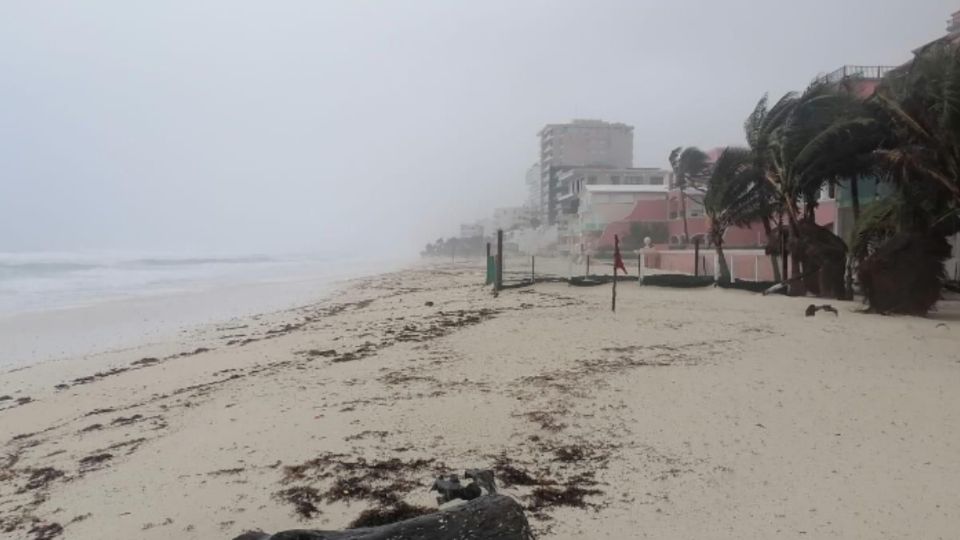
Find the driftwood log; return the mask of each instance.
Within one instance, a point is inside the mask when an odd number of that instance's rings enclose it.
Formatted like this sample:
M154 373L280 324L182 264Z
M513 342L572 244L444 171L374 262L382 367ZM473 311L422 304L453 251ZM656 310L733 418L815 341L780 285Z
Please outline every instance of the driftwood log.
M291 530L270 535L265 533L246 533L233 540L519 540L532 540L533 536L522 508L514 499L503 495L494 494L480 497L457 507L378 527L352 529L343 531Z

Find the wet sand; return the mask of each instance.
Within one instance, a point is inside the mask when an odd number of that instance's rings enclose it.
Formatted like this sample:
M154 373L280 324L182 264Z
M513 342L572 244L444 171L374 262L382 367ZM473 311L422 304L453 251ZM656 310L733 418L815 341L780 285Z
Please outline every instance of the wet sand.
M960 308L952 299L927 319L858 314L859 304L832 301L841 313L804 317L807 300L714 289L682 290L620 284L617 314L609 313L609 287L581 288L549 283L492 296L483 286L478 264L432 265L354 281L325 300L299 308L235 320L165 341L0 374L0 530L5 538L230 538L248 529L342 528L373 507L435 507L429 488L433 475L477 467L494 467L504 491L527 505L532 523L541 538L952 538L960 521Z

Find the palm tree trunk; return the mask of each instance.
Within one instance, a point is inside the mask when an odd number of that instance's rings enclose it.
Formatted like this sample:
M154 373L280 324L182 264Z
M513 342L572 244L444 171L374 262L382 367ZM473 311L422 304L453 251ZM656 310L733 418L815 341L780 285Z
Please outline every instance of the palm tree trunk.
M792 280L788 286L788 295L793 296L805 296L807 291L803 279L799 279L802 274L801 262L797 252L802 244L802 239L800 234L798 216L799 212L796 206L796 201L787 200L784 205L787 211L787 216L790 228L790 239L787 243L790 261L790 271ZM794 249L789 249L792 244Z
M851 201L853 216L853 224L851 228L851 234L846 234L846 231L839 231L851 241L852 239L852 231L855 231L860 214L860 207L858 181L855 176L850 178ZM854 265L854 261L852 253L848 252L845 280L845 299L852 299L854 295L853 281Z
M729 267L726 261L722 246L722 234L720 237L714 236L714 240L716 252L717 252L719 268L719 283L731 283L731 275Z
M770 255L773 273L773 278L775 282L780 282L782 281L778 258L776 254L772 254ZM772 229L769 217L765 216L761 219L768 244L772 235Z
M855 230L857 221L860 215L860 207L859 194L858 181L856 177L851 177L850 180L851 202L854 221L852 230Z

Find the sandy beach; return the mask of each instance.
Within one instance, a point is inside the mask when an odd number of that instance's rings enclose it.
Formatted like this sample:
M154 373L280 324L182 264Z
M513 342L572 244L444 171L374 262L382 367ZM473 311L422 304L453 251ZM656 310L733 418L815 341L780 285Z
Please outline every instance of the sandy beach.
M429 488L433 476L475 467L493 467L503 490L523 503L539 538L955 538L960 517L960 301L947 299L927 319L860 314L861 304L831 301L840 315L803 316L810 300L710 288L684 290L620 284L617 313L609 312L610 286L579 288L553 282L491 295L477 261L452 264L425 263L407 270L355 280L325 298L293 309L236 319L149 344L17 369L0 374L0 531L10 539L231 538L245 531L346 527L365 510L398 502L435 507Z

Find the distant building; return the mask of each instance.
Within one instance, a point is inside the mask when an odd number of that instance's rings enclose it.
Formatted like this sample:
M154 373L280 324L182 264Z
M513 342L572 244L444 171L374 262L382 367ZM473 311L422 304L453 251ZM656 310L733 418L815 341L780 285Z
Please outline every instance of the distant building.
M659 185L643 184L632 184L606 185L584 184L578 196L577 212L563 214L559 225L562 250L578 255L582 250L588 252L594 247L598 238L610 223L625 219L634 209L640 201L648 202L661 210L660 214L666 214L668 186L664 183Z
M601 185L612 186L659 186L658 190L665 192L667 187L670 183L671 172L657 168L610 168L588 167L575 167L562 170L557 174L558 194L557 198L561 214L569 214L576 213L581 195L587 186Z
M460 229L460 238L472 238L483 237L484 233L484 228L482 224L478 223L471 224L461 224Z
M556 223L560 213L558 201L559 193L558 174L569 167L630 168L633 162L633 127L620 123L610 123L599 120L574 120L567 124L548 124L538 134L540 138L540 211L548 225Z
M529 209L532 218L540 218L541 210L541 174L540 163L536 162L526 171L525 181L527 189L527 199L524 205Z
M502 207L494 209L493 216L493 223L495 228L507 231L529 223L530 219L530 211L524 207Z
M580 249L579 244L587 243L591 234L601 232L608 222L622 219L629 213L637 200L653 198L665 201L672 172L657 168L636 168L571 167L560 170L556 176L557 192L557 222L562 244L577 253Z

